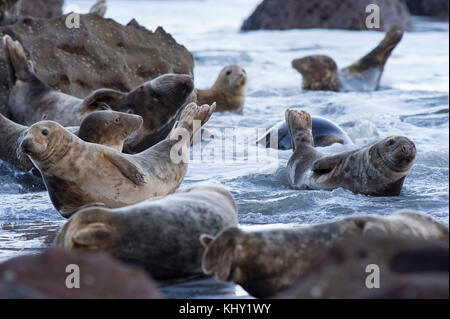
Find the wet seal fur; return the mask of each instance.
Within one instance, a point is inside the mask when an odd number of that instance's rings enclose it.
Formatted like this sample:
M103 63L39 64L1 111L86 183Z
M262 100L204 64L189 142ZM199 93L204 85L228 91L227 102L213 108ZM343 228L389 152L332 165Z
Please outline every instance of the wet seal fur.
M143 121L141 117L136 115L104 110L106 111L96 111L88 114L82 121L80 127L69 127L68 130L73 133L86 142L101 144L115 149L121 152L125 140L141 127ZM30 159L23 153L19 147L23 137L28 129L28 127L14 122L0 114L0 159L6 161L22 171L28 171L34 167Z
M223 68L213 86L207 90L197 90L197 96L198 104L211 104L215 102L217 103L216 111L230 111L241 114L243 113L243 107L245 102L247 87L247 75L245 70L239 66L235 65L228 65Z
M31 125L42 120L53 120L64 126L78 126L85 115L93 111L107 109L140 115L144 120L142 127L126 141L124 151L129 153L140 152L143 148L135 149L136 145L147 138L160 141L167 137L158 133L159 129L170 122L194 91L194 85L192 76L181 74L165 74L142 84L129 92L123 92L111 89L102 88L94 91L83 100L58 91L41 81L34 73L31 61L27 60L24 50L21 44L6 35L3 39L9 72L10 93L8 107L10 118L17 123L24 125Z
M353 143L350 138L341 127L328 119L317 116L312 116L312 133L315 146L324 147L329 146L335 143L352 145ZM285 121L283 120L278 123L271 128L262 136L258 140L258 145L268 148L271 147L271 139L276 138L277 140L277 149L284 150L292 149L291 138Z
M223 281L232 281L240 285L253 296L263 298L272 296L291 285L309 269L316 257L332 244L351 238L356 241L363 236L376 236L387 237L391 235L403 236L407 238L430 239L448 242L449 234L448 227L436 222L426 215L410 211L400 211L386 217L382 217L370 215L354 216L326 223L301 227L254 231L246 231L233 227L224 230L215 237L204 235L200 238L205 248L202 263L202 267L205 274L215 274L216 279Z
M122 207L140 202L147 199L172 193L181 184L187 170L189 155L189 149L193 136L200 127L194 126L194 120L198 120L202 125L208 121L215 109L215 105L205 105L201 106L191 103L184 110L168 137L163 141L143 152L133 155L121 153L114 149L102 145L85 142L54 121L40 121L29 128L20 145L23 152L27 154L35 166L39 169L54 206L64 217L68 217L81 208L91 205L103 205L110 208ZM177 153L181 158L173 158Z
M388 137L379 142L368 147L338 154L331 156L325 156L315 149L311 132L312 126L310 114L305 111L298 112L289 108L286 112L286 122L292 139L293 151L286 168L288 180L292 187L302 189L321 189L330 190L341 187L356 193L374 196L396 196L400 194L405 179L412 167L416 154L416 149L414 143L406 137L398 136Z
M231 194L224 188L212 185L199 184L194 186L179 190L173 194L152 200L148 200L138 204L117 209L95 208L88 208L78 212L68 220L58 234L55 240L55 245L67 249L74 249L86 251L96 251L100 250L109 252L114 256L124 261L145 267L156 279L173 279L203 274L201 268L201 260L204 249L198 239L202 233L215 235L224 228L237 226L237 207Z
M378 46L365 56L356 62L349 66L339 70L334 60L328 56L320 55L313 55L293 60L292 63L293 68L300 72L303 78L303 89L308 90L354 91L372 91L378 89L380 80L387 60L393 50L402 38L403 32L399 27L394 26L387 32L385 37Z

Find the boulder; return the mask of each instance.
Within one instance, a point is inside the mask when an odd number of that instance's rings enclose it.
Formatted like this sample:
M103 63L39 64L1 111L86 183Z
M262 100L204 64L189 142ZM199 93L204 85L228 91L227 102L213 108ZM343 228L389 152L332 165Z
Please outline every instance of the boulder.
M354 240L347 240L333 245L317 258L308 271L293 286L277 296L277 298L287 299L334 298L342 299L379 298L449 298L449 249L448 242L405 238L393 236L383 237L368 236ZM379 275L379 287L377 279L368 276L377 276L376 271Z
M42 80L51 86L63 92L83 99L92 91L99 88L108 88L124 91L129 91L144 82L166 73L193 74L193 67L194 63L192 55L185 47L177 43L174 38L159 26L153 33L140 26L134 21L125 27L111 19L106 19L94 14L81 14L79 28L67 28L66 23L67 15L51 19L23 18L13 25L0 27L0 37L7 33L15 40L20 41L29 57L33 62L36 74ZM5 63L3 45L0 43L0 107L7 104L8 94L8 70ZM0 109L1 113L7 115L5 109Z
M411 14L415 15L424 16L428 16L435 17L447 20L449 20L449 0L403 0L406 4Z
M25 255L8 260L0 265L0 298L14 299L43 298L74 299L89 299L93 298L110 299L150 299L161 298L161 295L154 281L142 270L123 264L104 253L84 253L52 248L37 255ZM77 281L67 277L75 274L74 268L67 268L69 265L77 265L79 270L79 287L69 288L65 283L73 284Z
M387 30L396 25L400 26L403 30L408 31L412 29L412 24L410 15L406 6L401 0L344 0L340 1L330 0L264 0L256 9L249 18L245 20L241 28L243 31L264 29L269 30L282 30L293 29L316 28L360 30L367 30L365 23L366 19L369 14L366 10L367 5L372 4L378 5L380 9L380 27L377 31Z

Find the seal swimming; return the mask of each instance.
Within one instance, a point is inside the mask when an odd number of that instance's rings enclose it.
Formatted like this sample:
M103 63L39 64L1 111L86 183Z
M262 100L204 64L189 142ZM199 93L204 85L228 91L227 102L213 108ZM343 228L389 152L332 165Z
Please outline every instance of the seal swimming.
M433 220L429 216L411 211L400 211L385 217L369 215L353 216L326 223L299 227L252 231L246 231L233 227L224 230L214 237L206 234L200 237L205 249L202 261L202 267L205 274L215 274L215 278L221 281L232 281L242 286L247 292L256 297L270 297L291 285L310 268L315 258L331 245L350 238L356 241L363 236L379 236L383 237L391 235L403 236L407 238L430 239L448 242L449 234L448 227Z
M380 42L378 46L365 56L349 66L339 70L334 60L328 56L322 55L314 55L292 60L292 67L301 73L303 78L302 83L303 89L308 90L354 91L372 91L378 89L380 80L387 60L393 50L401 40L404 32L398 27L394 25L386 34L384 39Z
M317 146L323 147L331 145L335 143L352 145L353 143L350 138L340 126L325 118L317 116L312 116L312 133L314 141L314 145ZM262 136L258 140L258 144L267 148L271 147L271 137L276 135L277 141L276 148L282 150L292 149L291 138L285 121L280 121L270 129Z
M396 196L400 194L405 179L412 167L416 154L416 148L414 143L406 137L400 136L387 137L379 142L368 147L330 156L325 156L315 149L311 131L312 127L311 116L305 111L300 112L287 108L285 115L293 147L293 151L286 168L288 181L292 187L304 189L323 189L330 190L341 187L356 193L374 196Z
M81 210L69 219L57 235L55 241L55 245L67 249L74 249L88 251L106 251L123 261L143 266L157 279L166 279L181 278L197 275L202 275L201 262L203 247L198 239L202 233L216 234L223 229L228 227L237 226L237 207L231 194L222 187L200 184L180 190L167 196L145 201L135 205L112 209L94 207Z
M198 104L211 104L215 102L217 103L216 111L230 111L241 114L243 113L243 107L245 102L247 87L247 73L243 68L237 65L228 65L223 68L213 86L207 90L201 90L197 89L197 98Z
M72 127L66 128L70 131L86 142L101 144L115 149L121 152L125 140L141 127L143 121L141 117L137 115L105 110L106 111L94 111L83 118L80 127ZM30 159L23 153L19 147L21 140L29 127L18 124L8 119L0 113L0 159L6 161L22 171L28 171L34 167Z
M54 207L66 218L82 207L99 203L110 208L116 208L137 203L147 199L172 193L180 184L184 178L188 165L189 149L193 136L200 127L208 121L215 109L215 105L205 105L201 106L191 103L185 108L178 121L167 138L149 149L134 155L125 154L111 148L102 145L85 142L54 121L41 121L31 126L27 131L20 145L22 151L27 154L33 163L40 171ZM193 124L195 120L199 121L199 126Z
M144 83L127 93L111 89L102 88L94 91L82 100L73 96L57 91L43 82L35 75L31 61L27 60L24 50L21 44L7 35L3 38L9 73L10 95L9 94L8 108L11 119L17 123L28 126L42 120L53 120L66 127L80 125L82 117L93 111L107 109L116 111L133 113L141 116L144 122L141 128L126 141L124 150L128 152L142 151L143 149L135 150L134 146L150 136L159 142L166 137L158 135L158 130L171 121L182 106L186 105L187 99L193 94L194 84L191 76L180 74L164 74L150 81Z

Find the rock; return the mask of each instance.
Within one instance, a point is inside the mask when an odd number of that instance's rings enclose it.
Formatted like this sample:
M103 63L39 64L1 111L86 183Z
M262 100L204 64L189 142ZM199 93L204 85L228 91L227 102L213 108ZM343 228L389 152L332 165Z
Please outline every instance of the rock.
M385 238L368 236L354 240L348 240L335 244L325 251L312 265L307 273L298 280L297 284L277 296L277 298L291 299L320 298L418 298L449 298L449 247L448 242L411 239L390 236ZM369 265L376 265L379 270L379 288L369 289L366 285L366 279L373 284L377 281L367 277L378 271L373 268L365 268Z
M449 0L401 0L405 2L411 14L416 15L424 16L428 16L440 18L447 20L449 20Z
M243 31L264 29L271 30L279 30L313 28L344 29L355 30L367 30L365 23L366 17L370 14L366 12L366 6L370 4L377 4L380 8L380 28L376 31L387 30L396 25L400 26L403 30L408 31L412 29L412 24L410 15L406 6L401 0L344 0L340 1L330 0L264 0L256 9L249 18L245 20L241 28Z
M29 57L33 61L36 73L39 78L51 86L63 92L83 99L92 91L99 88L109 88L124 91L129 91L144 82L166 73L193 74L193 67L194 63L192 55L185 47L177 43L170 34L166 33L160 26L153 33L140 26L135 22L128 26L124 26L110 19L106 19L94 14L80 15L80 28L67 28L65 23L67 15L51 19L44 19L24 18L13 25L0 27L0 37L7 33L15 40L20 41ZM8 94L8 72L4 57L3 43L0 47L0 106L7 104ZM0 109L5 116L5 110Z
M20 0L18 7L18 14L21 16L28 16L38 18L47 18L47 19L62 16L62 8L65 0Z
M156 285L145 272L137 268L127 266L109 256L105 253L83 253L52 248L37 255L29 255L17 257L0 264L0 298L48 298L81 299L99 298L108 299L112 298L117 299L149 299L162 298ZM66 278L72 274L73 270L66 272L66 267L72 264L79 266L80 282L80 287L69 289L66 285Z

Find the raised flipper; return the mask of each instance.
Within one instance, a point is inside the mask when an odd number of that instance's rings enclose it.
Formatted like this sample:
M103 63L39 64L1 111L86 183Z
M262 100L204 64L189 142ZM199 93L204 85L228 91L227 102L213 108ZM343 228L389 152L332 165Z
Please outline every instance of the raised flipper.
M360 74L369 69L376 68L383 70L385 64L391 53L396 46L401 40L403 35L403 31L398 26L394 26L387 32L384 39L380 42L378 46L365 56L356 62L349 66L343 69L351 73L355 73Z
M312 169L315 174L321 175L326 174L332 171L342 160L346 158L351 154L356 152L358 150L356 150L352 151L346 152L331 156L329 156L321 158L314 162Z
M129 159L120 153L116 153L105 149L103 153L106 159L108 160L120 170L122 174L138 186L146 184L144 171L133 161Z
M35 78L32 62L27 59L26 55L22 46L18 41L14 41L8 34L3 37L3 42L5 50L5 56L9 71L9 82L10 88L15 84L17 80L28 81Z
M102 88L94 91L86 97L83 101L80 106L80 110L82 113L91 111L96 110L107 110L111 109L110 105L116 102L122 98L126 96L126 93L111 89Z
M305 144L309 146L314 146L313 138L312 133L312 120L310 114L307 112L302 110L301 112L291 109L287 109L285 112L285 119L291 139L293 151L301 144Z

